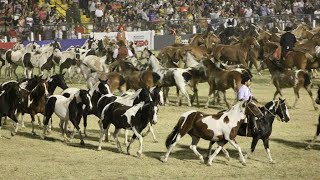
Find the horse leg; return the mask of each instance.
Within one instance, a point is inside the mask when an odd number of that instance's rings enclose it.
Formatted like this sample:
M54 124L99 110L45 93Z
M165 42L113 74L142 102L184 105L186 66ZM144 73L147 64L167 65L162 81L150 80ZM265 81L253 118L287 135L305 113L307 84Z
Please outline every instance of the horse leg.
M101 151L101 146L103 139L104 135L105 137L106 129L102 128L100 134L99 144L98 147L98 151Z
M35 112L33 111L31 111L30 114L32 126L32 133L31 131L32 135L36 135L35 131L34 130L35 117L33 116L35 116Z
M164 157L159 159L163 162L167 162L169 156L174 147L181 138L181 136L179 132L179 131L178 131L174 133L173 131L174 135L173 133L171 137L172 139L172 140L168 146L167 147L167 151ZM169 136L166 141L166 143L167 143ZM175 140L174 137L174 136L176 136Z
M40 119L40 115L39 114L35 115L37 116L38 122L39 127L42 127L42 123Z
M256 146L259 139L255 137L253 137L251 145L251 151L248 152L245 156L246 159L250 157L249 156L254 152Z
M194 153L199 158L201 163L204 163L204 159L202 155L198 152L196 146L198 143L200 139L199 137L193 136L192 137L192 141L190 147L191 151L192 149Z
M239 154L240 161L242 165L246 166L245 158L244 157L240 147L236 142L235 140L228 140L228 142L230 142L232 146L233 146L238 150Z
M70 119L71 123L72 123L79 133L80 139L80 145L85 145L82 134L81 130L79 126L79 121L81 120L78 120Z
M230 109L230 105L227 100L226 95L226 91L223 91L224 100L228 108Z
M84 130L84 136L87 137L86 129L87 125L87 114L84 110L83 116L83 120Z
M212 151L212 147L215 142L216 141L211 141L209 144L209 146L207 154L207 155L208 160L211 155ZM223 147L222 146L222 150L225 155L225 158L229 161L230 160L230 156L227 150Z
M130 142L127 147L127 154L130 155L130 148L132 143L134 142L137 137L135 133L134 133L130 141Z
M270 163L275 163L271 157L269 146L269 138L265 138L264 137L263 142L267 155L268 159Z
M213 87L209 84L210 87L208 96L207 101L205 107L206 108L208 108L211 97L214 92L214 91Z
M306 148L307 149L311 149L313 146L315 142L319 137L320 131L320 114L318 117L318 121L317 130L315 135L313 139L310 143Z
M300 88L299 87L295 87L294 89L295 99L293 106L293 108L296 108L296 104L299 99L300 95L299 97L299 90Z
M16 116L15 117L15 112L10 112L12 113L8 116L14 121L13 128L14 126L14 129L11 133L12 137L13 136L18 132L18 120Z
M1 133L2 123L2 118L3 116L1 112L0 114L0 139L2 137Z
M212 162L213 160L218 154L221 150L222 148L223 147L219 145L217 149L215 151L209 158L209 159L207 163L207 165L212 166Z
M309 97L310 97L313 104L314 109L317 110L318 109L315 102L313 98L313 95L311 90L311 86L309 84L309 86L305 88L309 95Z
M16 72L18 66L16 65L14 65L13 68L13 72L15 76L17 81L19 81L19 78Z
M119 152L122 153L122 150L121 145L118 139L118 134L119 136L120 129L116 128L115 129L115 130L113 134L114 139L117 145Z
M127 147L128 145L128 131L129 130L125 129L125 136L124 143Z
M146 137L144 136L148 135L148 134L150 131L153 137L154 142L157 143L158 143L158 141L156 137L152 126L150 122L149 121L148 126L149 128L147 132L142 134L142 137Z
M139 149L137 153L138 156L140 157L142 154L143 140L143 138L140 133L141 133L141 130L136 128L135 126L133 127L132 128L132 129L134 133L135 137L136 135L139 141ZM132 140L131 142L135 141L134 140L134 139L132 136Z
M165 105L169 105L170 101L169 103L169 94L168 96L169 91L169 87L163 87L164 98L165 104Z
M177 86L176 89L176 95L177 99L176 102L176 106L177 106L181 105L182 101L181 103L181 97L179 92L179 88Z

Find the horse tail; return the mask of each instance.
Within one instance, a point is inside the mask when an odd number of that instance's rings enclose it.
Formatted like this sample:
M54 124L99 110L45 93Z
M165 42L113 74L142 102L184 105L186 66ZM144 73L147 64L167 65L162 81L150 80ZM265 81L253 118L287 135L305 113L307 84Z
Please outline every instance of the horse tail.
M44 116L46 117L44 123L43 121L44 125L48 125L49 119L51 119L51 117L54 111L55 107L55 106L57 99L56 97L50 97L47 102L45 106L45 112Z
M311 83L311 78L309 74L308 73L304 73L304 87L305 87L309 86L312 82Z
M180 138L186 134L191 130L193 125L193 121L195 120L197 115L199 115L200 114L196 111L189 111L185 113L180 117L180 118L170 134L167 137L165 143L166 147L169 148L169 146L176 143Z

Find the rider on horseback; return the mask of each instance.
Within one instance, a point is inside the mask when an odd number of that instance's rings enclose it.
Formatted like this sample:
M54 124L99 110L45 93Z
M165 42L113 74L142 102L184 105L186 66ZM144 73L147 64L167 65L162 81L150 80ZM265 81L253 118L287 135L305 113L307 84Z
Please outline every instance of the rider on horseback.
M110 66L110 70L113 71L116 66L120 64L120 62L124 60L128 57L132 57L133 55L133 54L126 46L124 41L120 40L118 43L119 48L114 51L113 56L113 57L116 61L113 62Z
M238 93L238 100L246 100L247 102L251 97L253 101L257 101L256 98L254 98L251 92L250 86L251 84L251 80L249 76L248 75L244 75L242 78L241 82L242 86L239 88ZM253 123L254 127L254 131L257 131L256 117L248 116L247 117L248 124ZM250 132L251 128L248 128L248 135Z
M288 26L283 30L287 32L285 33L281 36L280 42L281 50L281 60L285 60L285 58L287 54L289 51L293 51L293 48L295 44L297 41L295 35L291 33L292 28Z
M237 25L237 21L233 16L233 14L230 14L230 17L225 21L224 26L226 28L225 30L225 34L227 38L229 38L234 35L234 30Z

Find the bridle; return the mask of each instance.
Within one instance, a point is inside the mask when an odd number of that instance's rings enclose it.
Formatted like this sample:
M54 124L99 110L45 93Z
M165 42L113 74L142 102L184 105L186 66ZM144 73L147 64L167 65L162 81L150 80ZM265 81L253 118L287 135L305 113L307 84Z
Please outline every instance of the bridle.
M276 103L276 105L274 109L275 111L275 113L271 112L269 109L264 106L262 107L265 108L272 116L276 117L280 122L281 120L279 116L276 112L279 107L280 107L280 110L283 115L284 115L284 112L282 106L279 106L285 102L283 102L281 103L279 99Z

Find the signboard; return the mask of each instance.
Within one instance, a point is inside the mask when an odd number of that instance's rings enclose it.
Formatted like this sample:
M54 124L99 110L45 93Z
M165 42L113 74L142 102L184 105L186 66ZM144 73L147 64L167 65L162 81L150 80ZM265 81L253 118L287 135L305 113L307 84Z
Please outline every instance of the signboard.
M138 31L136 32L126 32L126 37L128 42L133 42L137 45L137 49L138 51L142 51L145 47L148 47L148 49L153 50L154 48L154 31ZM114 40L116 39L117 32L112 32L108 33L104 32L94 32L94 38L98 40L103 39L106 35L109 39Z

